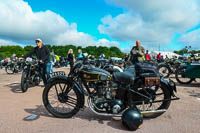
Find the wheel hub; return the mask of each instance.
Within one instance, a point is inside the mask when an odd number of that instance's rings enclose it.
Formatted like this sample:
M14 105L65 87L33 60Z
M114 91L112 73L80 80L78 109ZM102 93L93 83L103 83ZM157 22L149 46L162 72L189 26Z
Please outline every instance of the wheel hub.
M68 96L64 95L66 94L60 93L58 96L58 98L59 102L64 103L66 103L68 100Z

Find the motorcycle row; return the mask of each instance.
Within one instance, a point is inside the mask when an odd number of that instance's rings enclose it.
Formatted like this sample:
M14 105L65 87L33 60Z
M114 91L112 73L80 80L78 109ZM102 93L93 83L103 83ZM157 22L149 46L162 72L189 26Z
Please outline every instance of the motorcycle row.
M180 99L176 95L176 84L171 80L168 81L164 78L170 75L161 75L166 73L159 73L160 69L164 70L170 68L169 72L172 73L171 69L176 68L183 77L187 75L186 71L179 68L187 68L185 65L181 65L177 68L170 64L164 63L158 65L153 63L138 63L133 65L129 62L110 60L107 59L103 60L89 59L85 58L85 59L77 61L74 65L72 70L67 75L65 72L61 71L51 73L51 77L48 82L43 91L42 97L45 108L54 116L60 118L71 118L81 110L88 108L97 115L115 117L121 117L122 121L122 124L130 130L136 130L141 127L144 118L154 118L158 117L167 111L171 103L171 101ZM4 66L6 71L19 72L22 70L21 83L21 88L22 92L26 92L30 86L40 85L41 75L38 68L38 61L35 59L27 59L16 63L9 63ZM88 106L84 105L87 101ZM183 70L186 74L182 74Z
M158 70L161 75L165 78L168 78L174 76L179 83L182 84L189 84L194 81L195 82L196 82L195 78L200 78L200 64L199 60L190 59L189 61L184 59L177 59L173 58L173 59L166 60L165 62L158 64Z

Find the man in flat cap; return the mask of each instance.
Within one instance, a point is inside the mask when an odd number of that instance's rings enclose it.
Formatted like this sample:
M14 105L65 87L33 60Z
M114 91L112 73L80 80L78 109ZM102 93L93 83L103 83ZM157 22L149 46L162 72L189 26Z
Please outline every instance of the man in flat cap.
M40 40L39 38L35 40L35 42L37 46L32 49L29 53L22 57L25 58L30 57L34 54L36 55L38 60L39 60L39 66L42 77L44 84L45 85L47 84L46 71L47 73L46 69L47 65L45 65L49 62L50 58L50 53L48 47L43 44L41 38Z

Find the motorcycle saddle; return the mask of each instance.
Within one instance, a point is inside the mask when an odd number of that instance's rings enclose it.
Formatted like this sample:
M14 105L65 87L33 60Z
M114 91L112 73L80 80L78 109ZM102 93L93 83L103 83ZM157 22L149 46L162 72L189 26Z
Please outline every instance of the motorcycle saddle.
M133 67L131 67L127 69L123 72L117 72L113 73L113 75L114 79L118 82L127 83L134 83L136 75L135 72L135 68Z

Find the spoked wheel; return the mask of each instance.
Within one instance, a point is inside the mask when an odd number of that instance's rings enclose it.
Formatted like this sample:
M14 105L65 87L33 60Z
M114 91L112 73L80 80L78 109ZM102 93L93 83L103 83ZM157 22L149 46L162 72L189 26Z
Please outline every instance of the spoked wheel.
M22 92L26 92L27 91L29 87L29 83L28 74L25 72L22 73L21 82L21 88Z
M56 80L48 84L45 88L43 92L43 103L48 112L52 114L53 116L61 118L70 118L76 114L80 109L81 102L82 98L81 94L69 83L65 80L59 79L60 80Z
M142 103L144 104L138 105L137 104L137 108L143 112L144 112L143 115L144 118L155 118L163 114L164 112L165 111L161 112L157 112L155 111L163 110L167 110L169 108L171 101L169 100L163 100L166 99L170 99L171 97L171 95L168 89L165 85L161 84L160 88L159 86L154 86L150 88L150 91L148 91L149 95L153 95L151 96L152 98L152 102L151 101L147 102ZM160 101L158 102L153 103L153 101ZM146 110L146 114L145 112ZM152 111L154 112L151 112Z
M158 67L158 70L161 75L165 78L168 78L170 74L170 71L168 67L164 65L162 65Z
M5 70L7 73L8 74L13 74L14 72L14 67L11 67L10 65L6 67Z
M184 73L186 69L186 67L182 67L182 68L177 69L175 76L177 81L181 84L187 84L191 83L194 79L188 78L184 76Z
M34 85L37 86L40 84L41 79L39 75L36 75L34 78Z

